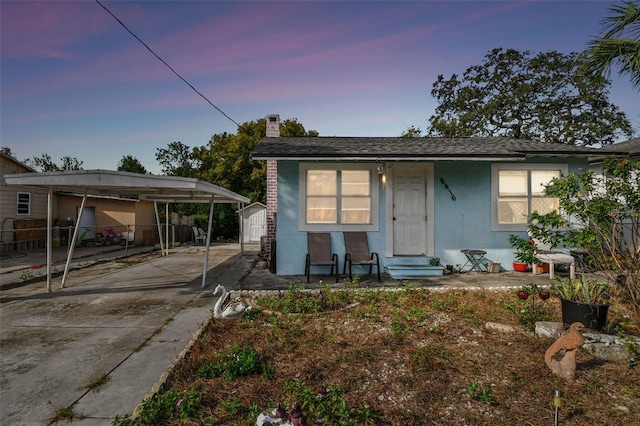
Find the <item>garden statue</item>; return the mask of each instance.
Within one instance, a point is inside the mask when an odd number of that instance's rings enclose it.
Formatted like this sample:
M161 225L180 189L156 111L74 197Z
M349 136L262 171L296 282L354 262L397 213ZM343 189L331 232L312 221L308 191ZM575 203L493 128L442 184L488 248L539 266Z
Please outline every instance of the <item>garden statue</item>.
M283 426L308 426L306 416L302 413L300 404L296 402L291 406L290 413L287 417L287 412L280 403L276 408L262 412L258 417L256 422L256 426L282 425Z
M258 415L256 422L256 426L284 425L292 425L286 418L287 413L279 403L278 407L272 410L268 410L264 411Z
M545 353L545 362L554 374L572 383L575 381L576 359L577 349L586 341L581 331L584 327L582 323L578 322L574 322L570 327L568 333L559 338L549 347Z
M307 419L306 421L306 416L302 413L300 403L294 403L291 409L290 420L292 426L308 426Z
M226 319L235 318L241 316L247 308L247 306L240 302L232 302L226 306L224 310L222 309L222 305L227 296L227 291L225 287L219 284L214 291L213 294L214 295L218 294L218 291L222 293L219 298L214 307L214 318L221 319Z

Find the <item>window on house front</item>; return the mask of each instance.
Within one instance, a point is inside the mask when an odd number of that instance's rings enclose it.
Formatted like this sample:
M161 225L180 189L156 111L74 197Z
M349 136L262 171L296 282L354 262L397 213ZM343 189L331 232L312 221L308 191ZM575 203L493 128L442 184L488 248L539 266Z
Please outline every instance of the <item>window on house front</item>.
M30 215L30 205L31 197L30 193L22 192L17 192L17 215Z
M492 230L526 230L530 214L535 211L541 214L546 214L559 208L559 202L557 198L544 196L544 187L553 179L567 173L567 166L562 164L493 164L492 169Z
M301 180L300 185L300 227L304 230L348 230L344 228L368 230L373 226L377 216L377 197L373 198L377 192L378 184L375 178L379 175L372 173L375 166L363 165L316 165L302 164L300 171Z

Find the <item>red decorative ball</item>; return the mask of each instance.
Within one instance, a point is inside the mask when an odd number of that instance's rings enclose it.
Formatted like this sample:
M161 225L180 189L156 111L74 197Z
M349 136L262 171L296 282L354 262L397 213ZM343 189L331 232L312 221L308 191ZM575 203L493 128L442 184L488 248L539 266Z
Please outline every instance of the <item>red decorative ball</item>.
M545 290L541 290L538 294L538 295L542 300L546 300L550 297L550 293L549 292Z
M517 292L517 296L521 299L524 300L528 299L529 295L529 293L528 292L524 290L521 290Z

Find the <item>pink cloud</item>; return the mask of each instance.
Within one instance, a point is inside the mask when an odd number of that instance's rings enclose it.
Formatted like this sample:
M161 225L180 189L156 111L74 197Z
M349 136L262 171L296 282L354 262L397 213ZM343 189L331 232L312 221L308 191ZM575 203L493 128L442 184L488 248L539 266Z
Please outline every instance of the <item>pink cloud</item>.
M105 25L106 21L93 2L56 2L48 1L42 2L27 1L23 2L3 2L2 7L3 58L67 58L74 55L73 48L87 36L99 33Z
M470 12L456 4L434 2L426 14L424 3L407 2L393 5L393 15L384 7L371 8L372 12L360 13L361 8L311 2L243 2L219 6L214 3L189 3L193 7L212 17L189 24L176 24L174 15L159 12L155 3L105 3L118 17L182 75L217 105L248 105L256 102L306 99L316 97L351 97L373 91L390 95L409 79L423 73L416 90L426 90L429 74L444 73L455 63L464 62L465 67L474 63L460 53L453 59L442 45L443 37L463 37L459 29L472 25L479 29L496 24L498 18L510 10L528 6L517 2L493 3ZM79 58L78 66L62 71L54 71L41 80L32 83L26 91L10 92L13 97L68 91L79 88L131 85L141 96L131 98L120 110L181 108L206 104L94 2L89 7L65 2L63 7L51 7L49 3L37 3L41 8L36 29L40 34L54 33L48 51L68 52L75 42L73 31L90 31L79 38L99 35L105 46L86 45L86 57ZM37 53L38 43L26 43L24 51ZM164 86L153 93L150 86L160 81ZM418 12L425 15L424 22L413 19ZM413 70L419 56L422 69ZM473 57L480 57L487 52L475 52ZM314 16L311 21L300 16ZM63 25L54 23L57 18Z

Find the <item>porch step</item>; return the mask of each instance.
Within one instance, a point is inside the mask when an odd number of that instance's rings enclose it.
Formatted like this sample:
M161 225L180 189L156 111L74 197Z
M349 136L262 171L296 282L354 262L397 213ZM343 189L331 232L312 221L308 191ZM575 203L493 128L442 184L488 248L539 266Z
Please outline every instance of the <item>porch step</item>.
M423 278L437 276L442 276L445 268L442 266L412 265L406 264L408 265L385 265L385 270L392 279L410 279Z

